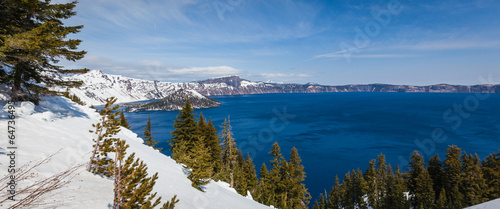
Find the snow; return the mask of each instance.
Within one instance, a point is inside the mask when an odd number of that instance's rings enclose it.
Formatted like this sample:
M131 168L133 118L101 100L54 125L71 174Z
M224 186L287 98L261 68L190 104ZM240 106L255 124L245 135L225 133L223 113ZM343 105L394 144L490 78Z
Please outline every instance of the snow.
M37 180L49 177L74 165L80 164L84 165L88 162L92 148L92 143L93 134L88 131L92 129L92 124L98 121L99 116L93 109L79 105L61 97L48 97L37 106L29 102L16 103L16 141L18 148L16 152L17 166L40 160L51 154L58 152L49 163L36 168L37 175L32 179L19 182L18 188L22 188L32 184ZM162 202L166 202L176 194L180 201L175 208L195 209L200 208L208 209L235 208L250 209L269 208L237 193L227 183L211 181L205 188L205 193L192 187L182 166L170 158L147 146L143 145L142 139L128 129L123 129L116 137L126 140L131 147L127 150L129 154L135 152L137 157L144 161L148 167L148 173L151 175L157 172L159 177L154 188L157 195L162 197ZM67 186L58 190L43 198L44 202L49 204L33 208L108 208L113 201L113 183L111 179L101 177L90 173L82 166L77 170L77 174ZM3 138L0 142L0 176L6 176L8 163L7 151L8 141ZM0 111L0 135L7 136L7 126L6 111L3 107ZM6 101L0 99L0 106L5 107ZM9 205L1 205L0 208L7 208Z
M493 200L484 203L469 207L465 208L466 209L496 209L500 208L500 198Z
M201 99L204 99L205 97L205 96L194 90L185 90L191 93L192 95Z
M259 86L261 83L252 82L244 80L242 80L240 84L242 87L255 86Z

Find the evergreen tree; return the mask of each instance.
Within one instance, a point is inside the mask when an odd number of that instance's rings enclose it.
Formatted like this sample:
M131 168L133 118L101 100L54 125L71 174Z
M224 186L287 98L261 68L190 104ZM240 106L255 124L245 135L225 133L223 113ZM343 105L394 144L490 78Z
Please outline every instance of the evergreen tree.
M224 121L223 129L221 135L223 143L222 158L222 180L229 181L231 189L235 187L235 172L237 168L238 164L237 165L238 150L236 144L232 135L230 122L229 118Z
M473 157L472 155L466 156L465 151L461 157L462 164L463 166L461 178L461 187L460 185L461 192L464 196L464 200L463 202L465 206L470 206L478 204L487 201L485 193L487 190L487 186L481 169L480 160L476 153Z
M352 179L351 178L351 173L349 170L349 172L345 174L343 181L342 186L344 190L342 194L342 207L345 208L353 209L355 208L354 189L354 184Z
M270 175L265 163L263 163L260 170L259 181L255 192L253 196L254 200L261 203L266 205L270 205L271 203L271 199L275 198L271 195L273 195L272 186L270 182Z
M252 159L251 159L249 154L247 154L247 157L245 162L244 171L244 178L243 178L246 183L247 186L245 190L250 192L252 194L254 193L258 183L258 181L256 173L255 166Z
M364 178L367 184L368 188L367 194L368 200L369 205L374 209L378 209L382 206L380 206L379 197L378 198L379 193L377 189L379 188L377 180L377 174L375 166L376 162L375 158L369 162L369 166L367 170L365 171Z
M482 165L482 169L486 183L488 184L486 193L485 191L485 196L490 200L497 199L495 198L500 198L500 152L496 154L491 154L483 160Z
M328 194L328 200L327 207L333 209L340 209L341 207L342 194L341 189L341 184L339 183L339 179L337 175L335 177L335 181L334 185L331 190Z
M385 155L381 154L378 156L378 160L376 174L376 192L377 192L376 196L377 200L376 199L377 204L380 208L384 208L388 207L384 204L386 196L387 191L388 175L387 167L385 159Z
M448 208L447 205L448 201L446 199L446 192L443 188L439 193L439 196L435 204L435 209L444 209Z
M187 168L191 170L188 177L192 182L192 186L196 188L201 191L203 191L200 186L208 184L212 175L212 169L206 169L212 167L210 159L210 154L207 147L206 148L204 142L203 144L204 138L201 136L199 136L197 141L194 143L195 147L189 151L191 152L189 156L197 156L189 159L187 163Z
M435 192L435 199L433 200L437 201L441 197L440 193L444 188L444 184L445 180L444 171L442 165L441 159L439 158L438 154L436 154L431 158L429 159L428 168L428 170L429 174L433 181L433 189Z
M205 146L209 148L210 158L213 165L212 172L214 176L211 177L218 180L218 174L220 174L221 168L222 150L219 137L217 134L217 129L213 125L211 119L207 123L201 112L198 121L197 130L199 135L204 136L204 140Z
M287 172L289 173L290 179L290 185L288 190L289 194L288 197L291 201L290 208L306 208L309 203L309 199L311 199L310 195L303 181L305 181L306 174L304 171L304 167L301 163L301 159L298 153L298 150L293 146L290 156L290 160L288 164L288 168Z
M447 196L446 197L450 209L458 209L463 207L463 194L461 193L459 188L461 183L461 178L462 166L460 160L460 156L462 152L461 149L454 145L446 150L447 155L443 165L444 170L446 179L444 187L446 191Z
M405 194L408 190L406 185L407 185L403 174L400 173L399 165L398 167L397 165L395 172L395 174L393 178L393 182L389 193L388 195L390 201L386 204L388 209L406 209L410 208L410 203L406 195Z
M153 140L154 136L152 136L151 127L151 121L149 116L148 115L148 120L145 127L144 128L143 135L144 143L149 146L152 147L161 152L162 148L155 148L155 147L158 142L158 141Z
M115 155L113 167L114 183L114 202L113 207L114 209L127 208L152 208L160 204L161 197L155 199L157 193L151 193L158 178L158 172L148 178L147 167L139 158L135 159L135 153L131 153L125 161L126 150L129 146L125 144L125 141L117 139L114 147ZM171 202L165 203L162 208L173 208L175 204L179 201L174 199L177 197L175 195Z
M96 129L88 131L96 134L96 138L92 140L96 143L93 145L94 149L93 149L89 164L88 163L87 171L105 175L110 177L109 165L113 163L111 158L108 157L108 153L114 151L112 147L113 144L117 139L113 137L115 135L120 132L119 121L115 118L118 112L114 112L120 107L118 106L113 106L117 99L112 97L106 99L106 103L104 107L99 112L101 118L97 124L91 124Z
M271 200L271 204L279 208L283 208L286 203L284 197L286 194L286 185L290 183L284 180L285 173L285 168L288 164L284 158L281 153L280 148L277 142L275 142L272 149L269 154L272 156L271 163L270 180L270 184L272 187L271 193L273 193L274 199Z
M174 126L175 130L171 132L172 137L169 141L171 146L172 158L180 163L186 163L185 159L193 158L190 156L186 156L189 152L195 145L195 141L198 141L197 133L196 129L197 125L196 119L194 117L195 115L188 99L187 99L185 104L174 122Z
M434 199L434 194L432 188L432 180L429 175L425 168L425 164L422 156L416 151L415 151L411 157L411 160L408 166L411 169L409 173L409 190L411 205L415 208L421 209L421 207L431 207L432 202Z
M52 87L73 87L81 85L82 81L62 81L52 74L79 73L84 73L88 71L87 69L79 70L72 70L64 69L64 67L56 64L63 58L69 61L75 61L83 58L86 53L85 51L77 51L77 47L82 41L77 39L67 39L67 35L79 33L83 26L65 26L62 21L73 16L77 13L73 11L78 1L62 4L39 0L26 1L16 0L5 0L0 3L0 9L2 16L0 20L0 84L6 84L11 86L11 97L13 101L31 101L38 105L40 99L40 95L47 94L57 94L48 88Z
M355 173L355 196L356 208L363 209L368 209L366 201L364 199L366 193L368 189L368 185L366 181L364 179L363 174L359 168L358 168Z
M124 114L124 113L123 109L121 112L120 110L119 122L120 120L120 125L128 129L132 128L131 127L128 122Z

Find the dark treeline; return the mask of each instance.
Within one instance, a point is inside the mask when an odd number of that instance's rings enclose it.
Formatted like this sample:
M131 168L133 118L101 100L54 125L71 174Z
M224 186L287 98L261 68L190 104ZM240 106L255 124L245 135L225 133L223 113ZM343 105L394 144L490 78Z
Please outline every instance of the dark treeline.
M415 150L408 165L409 172L400 172L398 165L393 171L391 164L387 165L384 154L379 155L377 160L370 160L368 169L363 173L359 169L346 173L341 184L339 178L335 176L335 183L331 190L320 195L319 200L315 201L313 209L354 208L395 209L413 208L418 209L456 209L474 205L500 197L500 153L492 154L481 161L477 155L467 154L456 146L451 146L446 151L446 157L443 162L436 153L426 164L422 156Z
M184 164L185 168L191 172L188 177L192 182L192 186L203 191L203 185L207 184L211 179L225 181L241 195L246 196L250 193L255 200L261 203L284 209L290 208L307 208L310 196L303 182L305 178L304 167L301 162L297 149L292 148L289 162L282 156L279 145L275 143L270 153L273 158L270 162L271 169L269 171L264 163L260 173L260 178L257 178L255 166L248 153L246 157L238 148L232 133L229 117L225 120L219 134L210 119L206 120L201 112L197 120L188 99L185 105L174 122L175 130L171 132L172 136L170 141L172 158L178 162Z

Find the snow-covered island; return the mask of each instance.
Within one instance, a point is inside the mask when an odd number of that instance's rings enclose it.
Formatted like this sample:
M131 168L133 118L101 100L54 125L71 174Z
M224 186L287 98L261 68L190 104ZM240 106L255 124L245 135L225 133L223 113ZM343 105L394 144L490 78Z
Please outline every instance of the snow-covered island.
M146 103L129 103L122 105L126 107L126 111L132 112L143 111L166 111L181 110L188 98L192 107L192 108L196 109L216 107L220 106L222 104L216 100L203 95L193 90L180 89L167 96L160 100Z

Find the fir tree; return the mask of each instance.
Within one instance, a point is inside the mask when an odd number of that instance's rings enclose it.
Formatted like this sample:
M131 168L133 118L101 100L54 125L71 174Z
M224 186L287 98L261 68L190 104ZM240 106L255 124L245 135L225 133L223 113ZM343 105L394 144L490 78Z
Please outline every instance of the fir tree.
M205 146L209 148L210 155L210 159L213 165L212 171L213 175L212 178L218 179L221 169L222 149L220 143L220 139L217 133L217 129L213 125L211 119L209 119L208 124L205 120L202 113L200 113L200 118L199 116L197 128L198 135L204 136L204 140Z
M490 200L497 199L495 198L500 198L500 152L496 154L491 154L483 160L482 165L482 169L486 183L488 184L486 193L485 191L485 196Z
M285 168L288 164L284 158L281 153L280 148L277 142L275 142L272 149L269 154L272 156L271 163L270 179L271 193L273 193L274 199L271 200L271 204L279 208L286 204L286 199L284 199L286 185L290 183L284 180L284 176Z
M436 154L431 158L429 159L428 168L428 170L429 174L433 181L433 189L435 192L435 201L436 201L441 197L440 193L444 188L444 184L445 180L444 171L442 165L441 159L439 158L438 154Z
M298 153L298 150L293 146L290 156L290 160L288 164L288 168L287 172L289 173L290 179L290 189L287 191L291 194L287 196L291 201L290 208L306 208L309 203L310 195L303 181L305 181L306 174L304 171L304 167L301 163L301 159Z
M377 200L376 199L377 204L380 208L384 208L388 207L384 204L386 196L387 190L388 174L387 167L385 159L385 155L381 154L378 156L378 160L376 174L376 192L377 192L376 196Z
M151 127L151 121L149 116L148 115L148 120L145 127L144 128L143 135L144 143L149 146L152 147L161 152L162 148L155 148L156 146L157 143L158 145L158 141L153 140L154 136L152 136Z
M378 193L377 188L379 188L377 180L377 174L375 166L376 162L375 158L369 162L369 166L364 175L365 181L367 182L368 190L367 192L368 202L371 207L375 209L379 209L380 208L380 204L378 196L379 192Z
M479 157L475 154L474 156L470 155L468 157L465 151L461 157L463 167L463 171L461 175L461 192L464 196L464 200L463 202L465 206L470 206L478 204L486 201L485 194L487 186L481 169Z
M185 105L182 109L174 122L174 126L175 130L171 132L172 137L170 141L172 156L173 159L180 163L185 163L185 160L191 158L191 156L184 156L190 152L186 152L190 150L195 146L195 141L198 141L196 126L197 128L197 123L194 117L195 115L188 99L187 98Z
M459 188L461 183L461 178L462 166L460 160L460 156L462 152L461 149L454 145L446 150L447 155L443 165L444 170L446 179L445 184L445 188L447 196L446 197L450 209L458 209L463 207L463 194L461 193Z
M247 157L245 162L244 171L244 178L243 178L246 183L247 186L245 190L250 192L252 194L254 193L258 183L258 181L256 173L255 166L252 159L251 159L249 154L247 154ZM247 194L243 195L246 196L246 195Z
M57 86L62 87L73 87L81 85L82 81L62 81L52 74L79 73L84 73L88 71L87 69L79 70L69 70L57 64L61 58L70 61L75 61L83 58L86 53L85 51L77 51L77 47L82 41L77 39L67 39L67 35L79 33L83 26L65 26L63 21L77 14L74 9L78 1L62 4L39 0L26 1L16 0L7 0L0 2L0 9L2 16L0 20L0 83L10 85L11 87L11 98L15 101L31 101L38 105L40 99L40 95L47 94L57 94L48 88Z
M271 203L271 199L273 198L272 193L272 188L270 182L270 175L265 163L263 163L260 170L259 181L255 192L253 196L256 201L266 205L270 205Z
M112 159L108 157L108 152L113 152L112 145L117 139L113 137L115 135L120 132L119 121L115 118L118 112L114 112L120 107L118 106L113 106L117 99L112 97L106 99L106 103L103 109L100 110L99 113L101 117L97 124L91 124L96 129L88 131L96 134L96 138L92 140L96 143L93 145L94 149L93 149L89 164L88 163L87 171L105 175L108 176L110 175L110 171L108 169L108 165L112 164Z
M368 209L367 204L364 199L364 197L368 189L368 185L366 181L364 179L363 174L359 168L358 168L355 173L355 196L356 208L363 209Z
M121 112L120 110L119 122L120 120L120 125L128 129L132 128L131 127L128 122L124 114L124 113L123 109Z
M204 138L202 136L198 136L198 141L194 142L195 146L190 152L191 152L189 156L197 156L192 158L188 162L188 169L191 169L190 174L188 177L192 182L192 186L202 191L201 186L208 184L211 176L212 176L212 170L206 168L211 168L210 154L207 148L203 142Z
M434 194L432 188L432 180L429 175L425 168L425 164L422 156L416 151L415 151L411 157L411 161L408 166L411 169L409 173L409 191L411 203L414 208L422 209L420 207L431 207L432 202L434 198Z
M328 198L327 208L336 209L340 209L341 207L342 194L341 189L341 184L339 183L339 179L337 175L335 177L335 181L334 185L331 190L328 194Z
M235 187L235 172L237 168L238 164L237 165L238 150L236 144L232 135L230 122L228 117L224 122L223 128L221 136L223 142L222 159L222 175L224 180L229 181L231 189Z
M156 172L153 176L149 177L148 178L147 167L140 159L136 158L134 152L125 159L126 154L126 150L129 146L125 144L125 140L117 140L115 143L115 155L113 167L114 183L114 202L113 207L114 209L127 208L152 208L160 204L161 197L155 199L157 193L151 193L158 177ZM165 203L162 208L173 208L178 201L174 197L171 202Z

